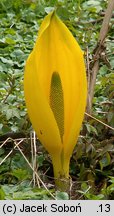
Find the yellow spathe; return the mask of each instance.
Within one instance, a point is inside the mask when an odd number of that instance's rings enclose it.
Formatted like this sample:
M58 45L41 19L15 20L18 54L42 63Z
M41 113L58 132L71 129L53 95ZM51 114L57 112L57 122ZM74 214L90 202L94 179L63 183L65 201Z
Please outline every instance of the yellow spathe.
M69 163L72 152L77 140L81 126L84 114L86 104L87 88L85 66L84 64L83 53L75 39L67 28L57 16L54 11L45 17L39 31L38 39L37 39L33 50L29 56L26 63L25 69L24 82L24 86L25 98L29 116L32 123L33 127L36 132L38 137L47 150L50 154L52 159L54 170L55 179L63 176L68 178L69 172Z

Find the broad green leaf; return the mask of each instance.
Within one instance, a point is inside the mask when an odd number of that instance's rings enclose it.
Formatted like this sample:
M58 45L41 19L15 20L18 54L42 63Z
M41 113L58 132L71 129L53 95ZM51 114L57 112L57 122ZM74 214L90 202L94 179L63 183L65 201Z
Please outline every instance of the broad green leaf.
M57 191L56 194L56 199L59 200L69 200L69 197L67 193L65 192L61 192Z

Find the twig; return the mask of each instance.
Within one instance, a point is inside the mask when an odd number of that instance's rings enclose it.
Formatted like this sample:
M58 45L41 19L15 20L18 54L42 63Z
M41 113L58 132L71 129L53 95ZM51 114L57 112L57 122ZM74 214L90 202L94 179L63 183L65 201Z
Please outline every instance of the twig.
M9 138L15 139L18 138L24 138L29 134L27 134L22 131L18 132L9 132L2 135L0 135L0 142L3 141L4 141Z
M87 74L87 88L89 92L90 81L91 75L90 66L89 53L88 47L87 45L86 54L86 60ZM90 99L90 95L88 92L87 104L88 104L87 108L87 112L89 112L88 108L90 107L91 100Z
M34 167L32 167L32 166L22 151L19 146L21 142L22 143L24 140L25 139L21 139L18 143L14 140L12 138L8 138L2 145L2 148L4 144L5 145L7 141L11 140L12 141L14 142L15 146L14 147L6 156L0 163L1 166L4 162L11 154L14 150L15 149L17 148L20 152L29 166L35 174L36 175L38 179L41 183L43 186L54 200L56 200L56 199L53 195L48 189L44 183L41 179L38 174L34 169Z
M89 192L89 190L93 187L89 186L85 192L83 192L83 193L78 199L80 200L85 194Z
M34 168L33 175L33 181L35 187L36 185L36 181L39 188L40 188L39 180L38 179L35 173L36 170L37 172L37 168L36 155L36 136L34 131L32 131L31 134L30 138L31 136L31 148L32 158L33 170Z
M4 162L11 154L14 150L14 148L15 150L17 146L21 144L20 143L24 142L23 141L23 139L19 141L16 147L15 145L14 147L6 156L5 158L4 156L4 158L0 163L1 166ZM13 140L11 138L8 139ZM4 141L4 143L5 143L5 142ZM2 146L3 146L3 145L2 144Z
M104 43L103 42L105 39L108 32L110 19L111 19L114 8L114 0L109 0L108 6L106 11L105 14L102 25L100 32L99 39L100 43Z
M85 112L86 115L100 123L108 128L109 128L114 131L114 128L103 122L89 114Z
M35 174L43 186L54 200L56 199L53 195L48 189L44 183L41 179L36 171L35 172L34 170L34 169L24 154L16 142L14 141L15 146L16 146L22 155L29 166L32 170L34 172L36 173Z
M108 4L103 21L100 32L99 36L98 43L94 51L94 65L93 63L92 68L90 76L90 83L88 91L88 97L87 112L89 112L91 115L92 105L92 101L94 94L94 88L96 81L97 74L99 69L100 57L102 52L105 50L104 43L106 37L108 32L110 19L111 19L114 7L114 0L109 0L108 3Z
M0 145L0 149L1 148L9 141L11 141L11 138L9 137Z

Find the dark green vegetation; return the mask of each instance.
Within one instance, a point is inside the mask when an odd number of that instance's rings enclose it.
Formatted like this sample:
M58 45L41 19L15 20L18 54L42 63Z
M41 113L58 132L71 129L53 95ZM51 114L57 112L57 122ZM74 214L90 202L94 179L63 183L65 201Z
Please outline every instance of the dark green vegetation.
M0 0L0 59L0 186L0 199L53 199L49 191L57 199L68 199L68 195L65 193L56 192L54 185L51 161L48 155L38 141L36 141L36 146L33 142L34 150L31 146L30 133L32 129L26 110L23 91L23 75L25 62L34 45L39 27L44 16L55 6L57 7L57 13L74 35L85 52L85 58L89 57L89 62L93 62L93 50L95 49L105 10L107 6L107 0L100 0L96 1L88 0L52 0L42 1L22 0ZM114 199L114 131L108 128L94 119L90 118L84 121L81 134L71 159L70 174L72 178L72 186L70 199ZM110 23L110 27L105 44L106 48L100 61L100 67L96 82L92 115L114 128L114 39L113 37L114 31L112 24L114 20L113 16ZM38 172L37 177L26 160L27 159ZM40 177L44 183L43 186L38 177ZM15 146L20 143L19 148ZM40 183L40 188L36 186ZM87 47L89 52L87 55ZM22 156L25 155L26 159ZM47 190L44 186L50 190Z

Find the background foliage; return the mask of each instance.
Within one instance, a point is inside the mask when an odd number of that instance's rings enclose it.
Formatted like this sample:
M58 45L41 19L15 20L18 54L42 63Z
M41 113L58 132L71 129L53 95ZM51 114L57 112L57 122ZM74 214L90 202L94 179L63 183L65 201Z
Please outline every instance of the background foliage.
M45 15L56 7L57 13L70 30L79 43L85 53L85 60L87 57L87 48L89 52L89 62L93 62L93 50L95 49L105 10L107 6L107 0L100 0L96 1L90 0L34 0L0 0L0 29L2 33L0 36L0 144L1 146L8 137L13 137L13 140L9 139L0 149L0 199L52 199L50 192L57 199L69 199L68 194L57 192L54 187L52 166L50 158L37 139L37 147L36 164L38 164L38 171L39 175L49 190L49 191L41 185L41 188L33 186L33 173L20 151L16 148L14 149L15 143L15 139L21 139L27 137L20 146L22 151L30 163L32 162L31 143L29 134L32 129L26 110L23 89L23 75L25 62L33 47L36 39L39 27ZM114 137L114 130L109 129L93 119L84 120L82 131L75 149L71 160L70 173L73 180L70 199L114 199ZM114 15L110 23L110 28L105 43L106 49L100 62L100 67L96 83L93 104L93 115L114 128L114 56L114 41L113 34L114 30L112 25L114 21ZM12 150L11 154L7 158L7 154Z

